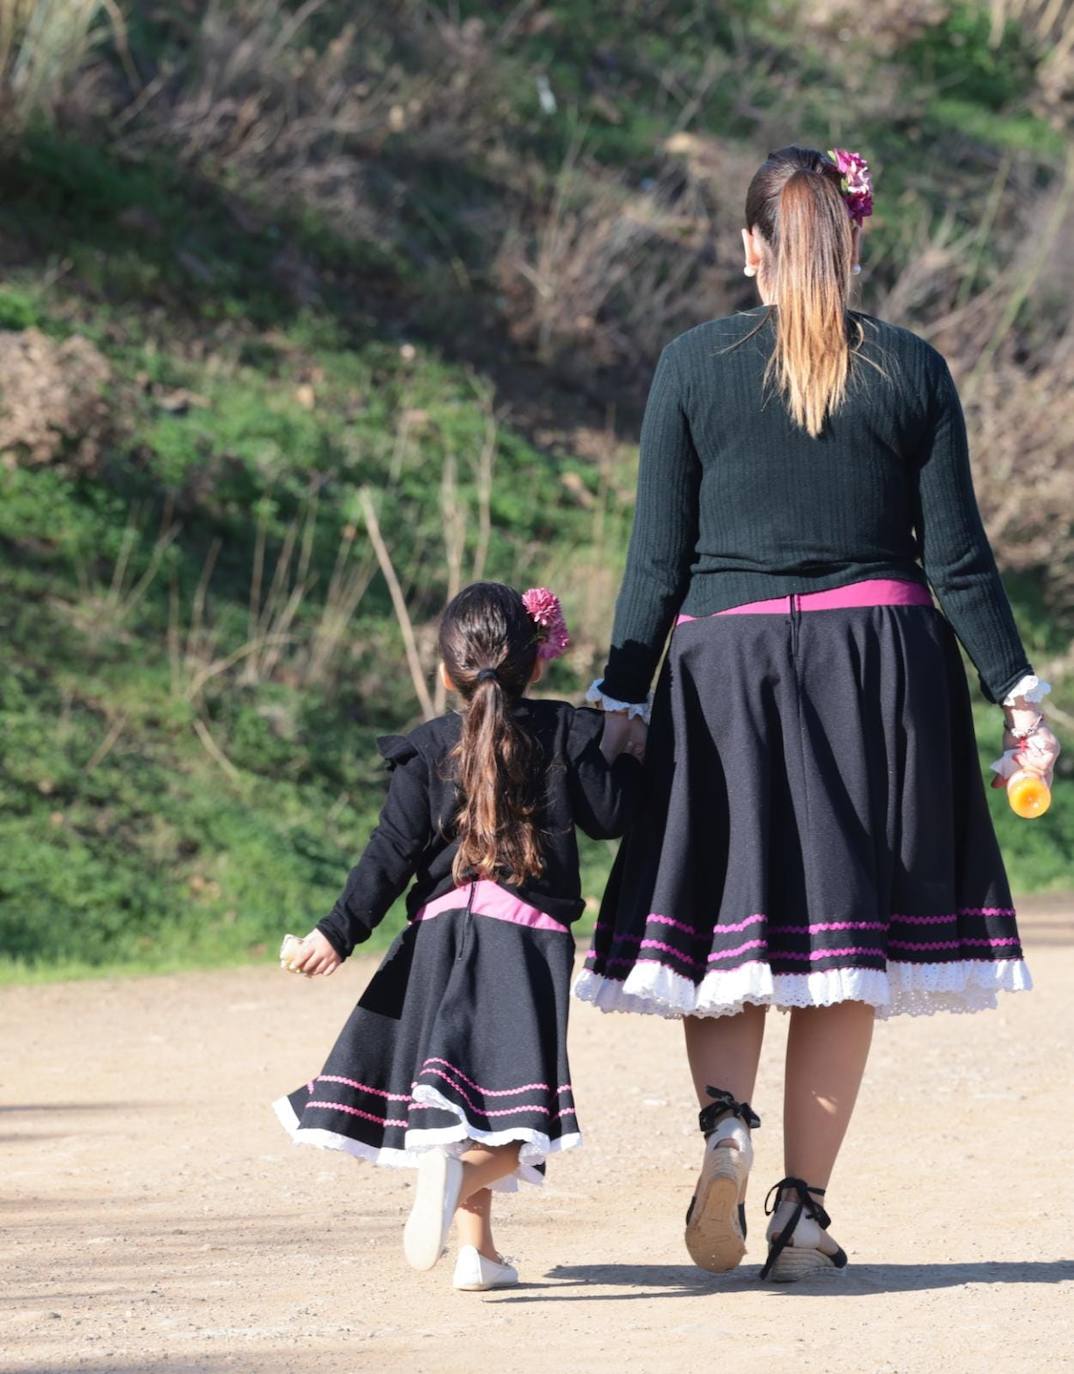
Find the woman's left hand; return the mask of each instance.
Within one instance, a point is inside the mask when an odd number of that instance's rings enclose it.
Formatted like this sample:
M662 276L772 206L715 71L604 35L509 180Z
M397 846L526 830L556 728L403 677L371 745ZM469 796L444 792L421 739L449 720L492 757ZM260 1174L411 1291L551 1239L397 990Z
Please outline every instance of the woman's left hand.
M1060 752L1059 742L1047 724L1042 713L1034 706L1027 706L1023 709L1015 707L1005 708L1005 727L1003 735L1003 757L1010 755L1016 765L1040 774L1051 789L1055 764ZM998 771L991 784L994 789L1006 787L1008 778Z

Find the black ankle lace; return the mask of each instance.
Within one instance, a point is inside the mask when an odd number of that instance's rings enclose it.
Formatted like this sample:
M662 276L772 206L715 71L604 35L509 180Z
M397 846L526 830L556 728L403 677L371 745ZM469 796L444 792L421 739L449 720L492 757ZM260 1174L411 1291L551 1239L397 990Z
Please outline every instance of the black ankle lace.
M728 1116L737 1117L752 1129L758 1129L762 1122L747 1102L738 1102L728 1091L707 1086L705 1091L714 1100L699 1111L699 1127L706 1138L711 1135L721 1120Z
M823 1197L826 1189L808 1185L804 1180L794 1177L787 1177L774 1184L766 1196L764 1207L765 1215L772 1215L781 1202L784 1191L795 1194L796 1202L791 1218L779 1234L772 1239L766 1261L760 1272L760 1279L766 1278L773 1265L790 1241L801 1217L804 1213L826 1230L831 1225L831 1218L821 1204L814 1200L811 1193Z

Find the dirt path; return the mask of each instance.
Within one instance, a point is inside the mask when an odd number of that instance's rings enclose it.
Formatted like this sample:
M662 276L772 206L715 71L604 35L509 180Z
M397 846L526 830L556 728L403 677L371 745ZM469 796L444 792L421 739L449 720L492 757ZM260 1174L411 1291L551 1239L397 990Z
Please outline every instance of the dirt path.
M447 1263L426 1276L406 1270L399 1249L410 1178L287 1144L267 1103L316 1068L371 966L358 965L314 986L269 969L12 989L1 993L3 1199L0 1369L15 1371L204 1371L473 1374L483 1370L677 1372L851 1371L855 1374L963 1374L1074 1369L1074 1247L1069 1204L1074 1166L1071 1091L1074 1032L1074 915L1041 904L1023 921L1038 990L979 1017L928 1017L880 1027L869 1078L832 1192L835 1231L852 1258L843 1280L779 1290L757 1284L758 1238L741 1270L718 1280L689 1266L680 1228L698 1151L678 1025L576 1008L572 1063L588 1148L553 1164L543 1197L529 1190L504 1204L501 1240L520 1259L525 1286L509 1294L456 1295ZM778 1082L785 1018L772 1017L757 1104L763 1115L750 1223L759 1236L762 1189L780 1175Z

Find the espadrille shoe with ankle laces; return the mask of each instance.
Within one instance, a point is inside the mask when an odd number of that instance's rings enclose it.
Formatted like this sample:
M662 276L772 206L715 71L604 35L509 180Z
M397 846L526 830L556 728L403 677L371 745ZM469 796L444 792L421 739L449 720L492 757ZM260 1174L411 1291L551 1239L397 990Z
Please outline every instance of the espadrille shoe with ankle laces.
M847 1255L828 1233L831 1220L825 1209L812 1195L823 1197L826 1189L809 1186L801 1179L788 1176L773 1186L765 1200L765 1211L771 1218L766 1232L769 1246L767 1259L760 1272L760 1278L778 1282L791 1282L841 1271L847 1264Z
M686 1215L685 1244L694 1264L712 1272L726 1272L739 1264L746 1250L746 1218L743 1198L753 1158L750 1129L760 1127L760 1120L747 1103L738 1101L726 1090L707 1087L706 1092L714 1100L699 1111L699 1126L705 1138L705 1154L695 1191Z

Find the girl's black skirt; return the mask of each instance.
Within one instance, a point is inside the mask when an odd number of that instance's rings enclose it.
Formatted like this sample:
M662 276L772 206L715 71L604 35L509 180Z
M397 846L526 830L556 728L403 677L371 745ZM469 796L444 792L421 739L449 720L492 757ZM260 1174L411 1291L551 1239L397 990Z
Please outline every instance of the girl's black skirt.
M273 1105L295 1143L335 1149L387 1166L415 1166L421 1151L440 1147L460 1154L471 1142L492 1145L522 1142L518 1172L494 1187L513 1189L517 1178L540 1184L547 1155L581 1145L567 1056L566 1039L574 942L569 930L536 929L467 910L464 891L457 909L442 910L433 919L411 922L395 940L345 1025L320 1074Z
M747 1003L818 1007L845 1000L871 1002L880 1015L994 1007L997 991L1030 988L1005 871L990 817L974 735L968 684L953 633L940 611L927 606L884 606L712 616L677 626L657 688L647 749L645 802L621 846L576 995L604 1009L677 1016L731 1014Z

